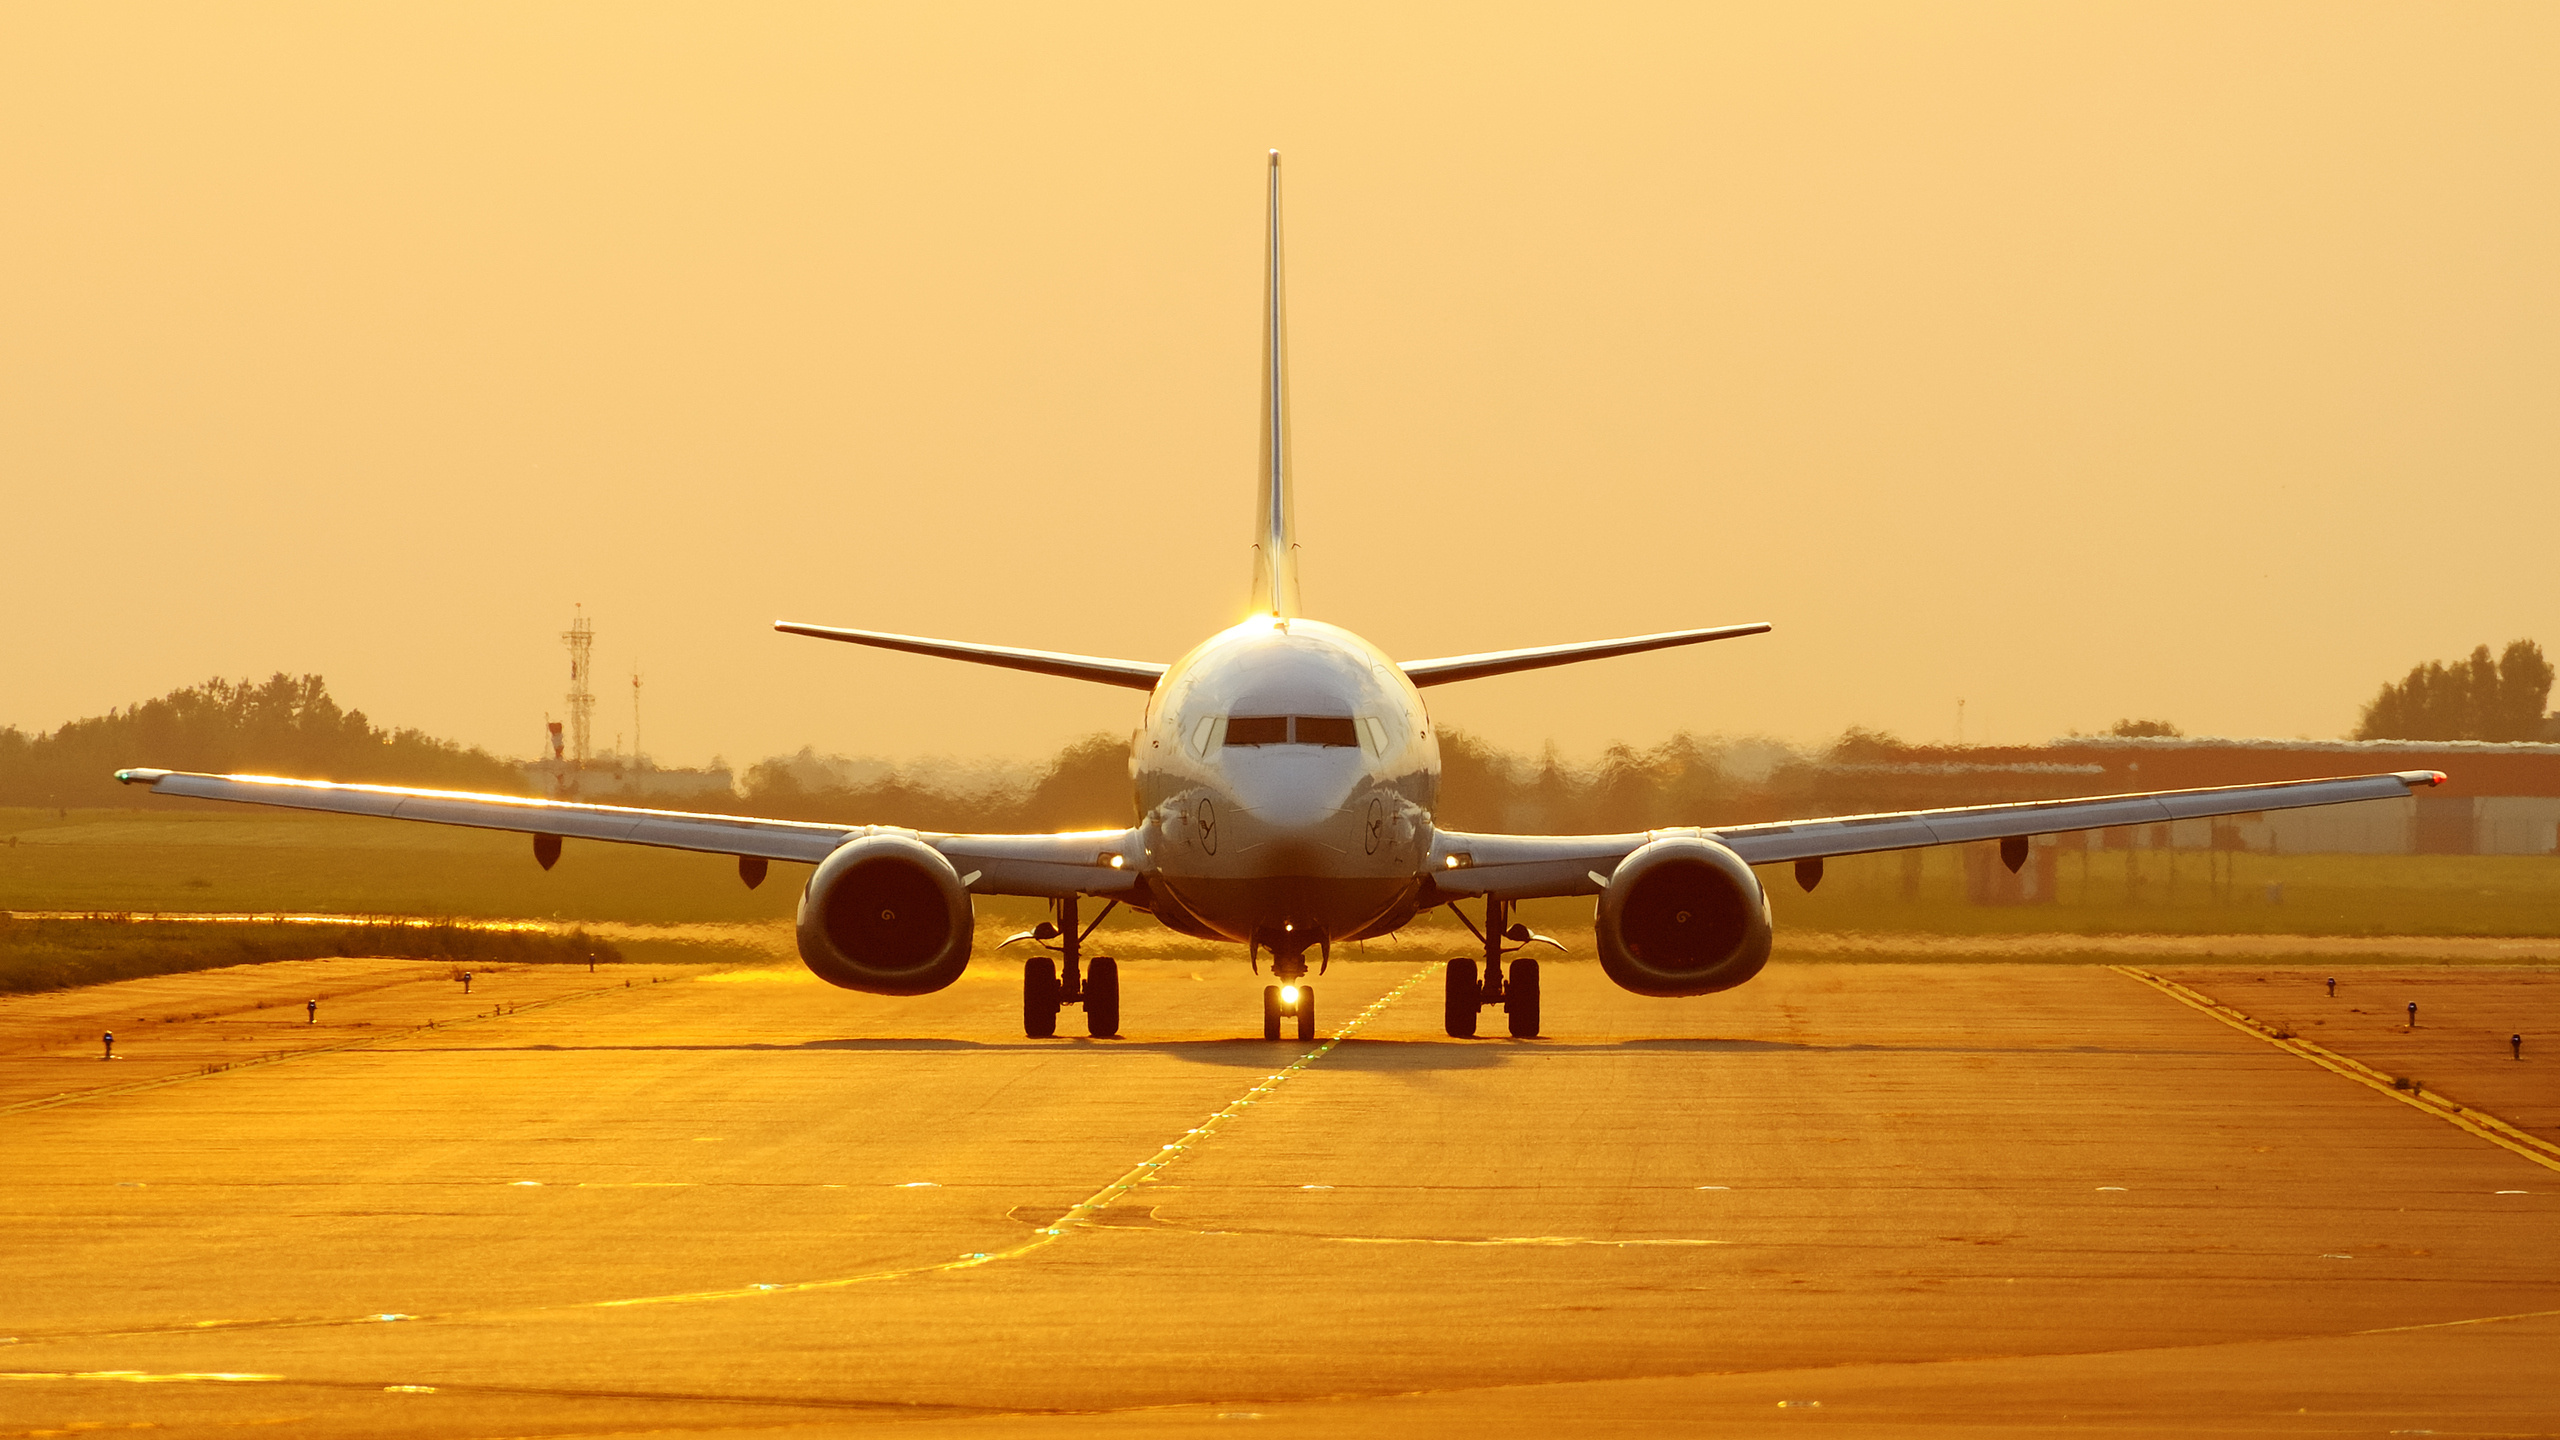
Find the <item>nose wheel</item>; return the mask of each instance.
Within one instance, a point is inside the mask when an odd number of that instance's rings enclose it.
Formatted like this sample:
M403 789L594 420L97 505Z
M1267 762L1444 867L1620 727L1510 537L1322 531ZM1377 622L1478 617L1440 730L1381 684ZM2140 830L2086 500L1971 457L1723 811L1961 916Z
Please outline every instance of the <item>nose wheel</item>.
M1289 985L1268 985L1264 991L1264 1039L1276 1041L1283 1038L1283 1029L1294 1023L1295 1037L1301 1042L1315 1039L1315 998L1311 986L1294 983Z

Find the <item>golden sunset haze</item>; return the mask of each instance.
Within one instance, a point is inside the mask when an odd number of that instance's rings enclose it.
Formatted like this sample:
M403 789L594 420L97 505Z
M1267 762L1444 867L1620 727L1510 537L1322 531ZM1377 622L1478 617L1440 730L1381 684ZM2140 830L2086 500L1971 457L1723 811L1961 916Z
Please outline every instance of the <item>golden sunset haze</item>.
M2026 742L2139 714L2228 735L2340 735L2383 679L2481 644L2560 631L2560 6L2299 4L1671 6L55 5L0 10L0 486L7 526L0 722L39 730L212 676L314 671L377 719L528 756L567 685L559 634L581 601L597 626L598 745L627 730L636 658L648 750L670 765L792 751L1030 756L1137 719L1135 693L771 634L780 619L1164 661L1240 615L1250 570L1266 150L1285 155L1292 424L1306 610L1410 658L1764 619L1774 635L1435 690L1440 718L1511 746L1648 743L1678 729L1822 739L1853 723L1938 739Z

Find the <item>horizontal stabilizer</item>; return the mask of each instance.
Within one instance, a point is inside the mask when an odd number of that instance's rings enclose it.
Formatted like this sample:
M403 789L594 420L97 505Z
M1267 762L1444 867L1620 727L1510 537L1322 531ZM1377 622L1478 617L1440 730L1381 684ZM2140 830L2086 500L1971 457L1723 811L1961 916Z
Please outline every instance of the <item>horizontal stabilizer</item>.
M1417 688L1768 632L1772 627L1764 622L1728 626L1670 632L1608 640L1492 652L1402 663L1401 668Z
M1169 667L1159 664L935 639L879 632L779 622L773 628L782 632L880 648L1151 691Z

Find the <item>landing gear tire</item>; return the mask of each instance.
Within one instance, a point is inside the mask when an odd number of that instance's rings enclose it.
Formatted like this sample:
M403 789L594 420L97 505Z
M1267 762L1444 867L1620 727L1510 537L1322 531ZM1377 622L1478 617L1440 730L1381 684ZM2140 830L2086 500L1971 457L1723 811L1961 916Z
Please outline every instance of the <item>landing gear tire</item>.
M1089 962L1083 985L1083 1006L1088 1034L1094 1038L1110 1038L1118 1033L1120 1014L1120 996L1116 960L1111 957L1096 957Z
M1055 1036L1060 1005L1060 987L1054 962L1050 957L1040 956L1024 961L1023 996L1023 1022L1026 1035L1034 1039Z
M1515 1038L1536 1038L1540 1025L1540 967L1535 959L1520 959L1512 962L1506 988L1506 1010L1509 1034Z
M1316 1039L1315 1018L1315 1003L1312 987L1301 984L1297 988L1298 998L1294 1007L1296 1019L1296 1038L1303 1043Z
M1481 1000L1476 962L1470 958L1449 961L1445 976L1445 1026L1447 1034L1454 1038L1472 1038L1476 1034L1478 1013Z
M1274 1041L1281 1039L1281 1024L1283 1008L1277 984L1266 986L1264 992L1264 1039Z

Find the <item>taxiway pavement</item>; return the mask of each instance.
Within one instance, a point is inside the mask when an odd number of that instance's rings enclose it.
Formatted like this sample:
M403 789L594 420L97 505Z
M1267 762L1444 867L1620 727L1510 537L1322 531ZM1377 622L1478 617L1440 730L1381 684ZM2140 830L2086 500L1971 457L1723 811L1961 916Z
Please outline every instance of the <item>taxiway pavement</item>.
M1623 994L1588 963L1549 965L1544 1040L1444 1038L1436 973L1408 964L1341 964L1317 984L1326 1042L1239 1039L1259 1019L1256 983L1233 967L1135 961L1124 968L1123 1039L1022 1039L1012 973L987 965L942 994L899 1001L837 992L794 970L657 970L664 982L598 990L559 973L475 984L474 1014L415 1029L398 983L363 990L385 1038L323 1053L0 1114L0 1434L151 1422L178 1436L271 1428L370 1436L838 1430L891 1421L974 1434L1074 1430L1761 1434L1798 1424L1917 1434L2560 1432L2560 1173L2320 1069L2104 966L1784 964L1728 995L1665 1003ZM423 968L412 1009L454 1006L444 967ZM509 982L556 990L507 1014ZM168 1043L217 1019L155 1022Z

